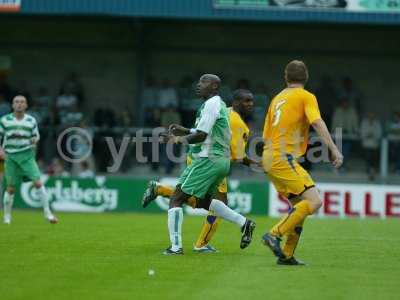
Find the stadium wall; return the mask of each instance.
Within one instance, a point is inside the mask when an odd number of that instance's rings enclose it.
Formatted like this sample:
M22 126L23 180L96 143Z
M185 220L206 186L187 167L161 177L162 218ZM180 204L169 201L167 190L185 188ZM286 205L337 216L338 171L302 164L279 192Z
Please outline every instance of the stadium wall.
M374 111L382 117L388 117L393 109L400 110L396 91L399 65L398 52L400 48L400 35L397 28L382 27L293 25L289 24L229 23L182 21L145 21L105 18L3 17L0 29L0 56L9 56L12 62L11 83L17 87L22 80L26 80L29 88L34 91L40 86L47 85L54 96L67 72L75 71L79 74L87 96L86 109L112 102L115 107L127 107L132 111L140 102L140 93L144 77L151 74L159 79L168 78L178 83L184 75L197 75L202 72L214 72L223 76L224 82L233 87L239 78L249 78L253 88L265 83L273 94L283 86L282 67L293 58L303 58L309 65L311 73L310 87L315 88L323 75L327 74L339 80L344 76L350 76L365 96L364 110ZM376 101L386 104L377 106Z
M73 71L77 73L84 87L88 102L84 104L88 110L96 106L112 104L122 108L127 106L131 111L134 106L134 100L136 89L136 67L137 62L135 48L134 29L129 24L121 22L112 23L99 20L84 21L80 20L54 19L23 19L7 18L2 20L0 28L0 56L10 57L12 66L9 80L11 85L17 87L21 85L21 81L26 81L28 89L35 94L40 85L46 87L54 97L58 94L60 86L66 75Z

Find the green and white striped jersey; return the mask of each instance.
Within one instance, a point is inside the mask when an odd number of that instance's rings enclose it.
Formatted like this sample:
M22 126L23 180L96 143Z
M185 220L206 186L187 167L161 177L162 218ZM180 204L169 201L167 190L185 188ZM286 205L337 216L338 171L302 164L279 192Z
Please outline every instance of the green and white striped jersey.
M230 145L231 135L229 117L229 112L224 101L222 100L220 96L217 95L205 101L198 111L195 124L196 129L207 133L207 137L205 141L197 144L191 145L189 153L193 158L204 157L224 157L230 159Z
M23 118L19 120L15 117L13 113L11 113L4 116L0 118L0 134L2 141L2 146L5 152L10 154L15 153L21 152L29 149L33 147L31 139L35 137L39 139L39 133L37 123L34 117L33 117L25 113Z

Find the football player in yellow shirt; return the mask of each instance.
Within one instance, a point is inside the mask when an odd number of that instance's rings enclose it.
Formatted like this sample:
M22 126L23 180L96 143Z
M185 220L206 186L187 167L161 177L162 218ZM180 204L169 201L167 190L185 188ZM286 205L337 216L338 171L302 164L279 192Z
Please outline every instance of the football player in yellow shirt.
M230 108L230 126L232 135L231 138L231 160L237 162L247 165L254 163L246 154L246 148L248 139L250 134L250 130L245 121L252 114L254 103L254 99L253 95L249 90L240 89L235 91L234 90L232 107ZM215 233L220 222L220 218L211 213L209 213L202 228L199 236L192 251L200 253L210 253L218 251L208 243ZM148 187L145 192L142 202L144 208L158 196L169 197L174 193L174 188L169 186L163 185L156 181L150 181ZM228 201L227 196L228 191L227 184L227 179L225 178L218 188L218 194L216 198L223 201L226 205ZM190 154L187 159L187 164L191 163ZM189 205L191 202L195 203L194 199L189 199Z
M308 140L309 125L313 127L330 152L330 158L334 167L339 168L343 162L343 156L334 143L324 122L321 117L316 97L304 88L308 78L308 71L306 65L301 61L293 60L285 67L285 78L287 87L274 97L270 105L266 116L263 135L264 141L264 147L262 163L268 177L280 195L286 197L292 205L287 215L282 218L273 228L262 237L263 243L271 249L274 254L278 258L277 263L287 265L304 265L293 256L301 234L304 221L308 215L312 215L321 207L322 203L319 194L311 177L300 165L297 159L305 154ZM282 249L280 243L283 236L287 239Z

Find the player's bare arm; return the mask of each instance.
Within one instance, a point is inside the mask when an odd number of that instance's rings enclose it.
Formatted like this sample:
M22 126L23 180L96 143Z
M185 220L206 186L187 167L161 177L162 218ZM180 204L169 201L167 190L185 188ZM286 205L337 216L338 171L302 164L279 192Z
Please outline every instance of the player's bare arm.
M332 139L330 134L325 123L322 119L318 119L311 124L317 133L321 138L330 151L331 155L331 161L333 165L335 168L339 168L343 163L343 159L344 159L342 154L337 147Z

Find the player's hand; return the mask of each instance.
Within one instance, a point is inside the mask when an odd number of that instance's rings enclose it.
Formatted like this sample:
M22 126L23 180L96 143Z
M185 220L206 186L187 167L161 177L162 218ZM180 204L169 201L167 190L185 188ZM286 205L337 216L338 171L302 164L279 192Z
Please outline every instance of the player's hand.
M336 150L331 153L331 159L332 165L336 168L341 168L339 167L343 164L343 160L344 158L342 154L339 150L335 149Z
M32 139L31 137L31 141L32 145L36 145L37 144L39 139L37 137L33 137Z
M173 124L169 126L169 132L174 135L176 136L180 136L188 134L187 132L187 128L184 127L178 124Z
M178 143L180 142L179 137L178 137L167 132L163 133L162 133L158 136L160 136L160 142L163 143L167 143L171 142L174 143Z
M0 152L0 160L5 160L5 153L3 149L1 147Z

